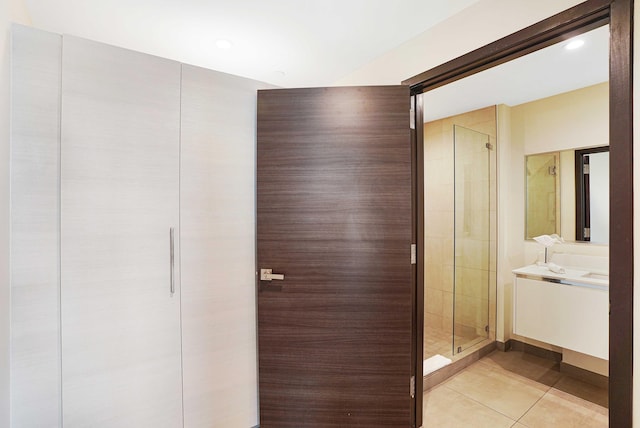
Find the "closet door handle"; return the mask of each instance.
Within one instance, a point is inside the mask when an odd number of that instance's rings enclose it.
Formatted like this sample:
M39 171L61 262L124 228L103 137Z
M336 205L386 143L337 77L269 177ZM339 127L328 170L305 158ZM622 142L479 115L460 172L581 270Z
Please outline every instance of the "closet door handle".
M170 293L173 295L175 292L175 268L174 245L174 229L172 226L170 229Z

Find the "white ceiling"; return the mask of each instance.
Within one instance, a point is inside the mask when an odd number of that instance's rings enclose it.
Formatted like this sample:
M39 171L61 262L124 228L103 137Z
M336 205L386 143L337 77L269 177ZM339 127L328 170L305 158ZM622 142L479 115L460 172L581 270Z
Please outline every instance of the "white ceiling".
M480 0L324 0L320 1L276 0L24 0L35 27L58 33L70 34L258 80L285 87L326 86L351 73L391 49ZM602 82L608 80L608 25L581 36L586 42L582 48L568 52L561 43L429 92L425 96L425 119L432 120L500 103L515 105ZM226 38L234 44L230 50L218 49L215 42Z
M567 41L550 46L544 49L503 64L425 93L424 100L425 122L447 117L492 105L503 104L513 106L607 81L609 77L609 26L606 25L579 36L585 43L581 48L574 50L566 50Z
M24 0L35 27L58 33L69 34L259 80L286 87L325 86L354 71L391 49L414 37L479 0L330 0L314 1L292 0ZM233 47L227 51L217 48L215 43L219 38L233 42Z

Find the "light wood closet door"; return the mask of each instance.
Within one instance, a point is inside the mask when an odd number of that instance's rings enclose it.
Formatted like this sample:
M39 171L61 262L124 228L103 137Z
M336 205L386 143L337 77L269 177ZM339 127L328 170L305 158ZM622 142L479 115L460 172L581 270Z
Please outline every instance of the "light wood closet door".
M60 426L60 372L59 253L58 227L59 213L58 193L59 183L60 86L61 36L27 27L14 25L12 29L11 166L11 417L13 427L29 427L56 428Z
M154 427L182 427L180 312L180 291L178 270L180 74L180 64L159 58L72 37L63 37L61 176L61 281L63 422L65 427ZM170 230L175 226L175 293L170 293Z
M190 428L252 427L257 424L257 386L255 321L255 151L256 91L267 86L259 82L183 64L182 80L181 175L181 257L183 350L184 366L184 424Z

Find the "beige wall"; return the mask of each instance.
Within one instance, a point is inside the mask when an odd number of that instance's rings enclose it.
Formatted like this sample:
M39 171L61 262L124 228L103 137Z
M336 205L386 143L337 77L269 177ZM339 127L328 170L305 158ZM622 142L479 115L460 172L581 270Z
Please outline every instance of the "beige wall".
M9 52L9 35L11 22L31 23L22 0L0 1L0 55L1 59L0 76L0 205L0 257L0 426L9 426L9 310L10 304L8 259L9 255L9 127Z
M425 238L425 292L424 296L425 312L424 324L425 330L425 340L439 330L447 334L452 334L453 320L454 246L454 214L453 137L452 124L456 122L454 118L425 123L424 128L424 170L425 224L424 228ZM449 122L445 128L444 121ZM459 119L465 119L462 114Z
M397 84L404 80L517 31L582 2L582 0L481 0L452 17L440 23L411 40L386 53L365 66L336 82L337 85L374 85Z
M599 84L522 104L512 107L512 125L513 129L523 141L525 154L541 153L581 148L601 146L609 144L608 98L609 94L608 81Z

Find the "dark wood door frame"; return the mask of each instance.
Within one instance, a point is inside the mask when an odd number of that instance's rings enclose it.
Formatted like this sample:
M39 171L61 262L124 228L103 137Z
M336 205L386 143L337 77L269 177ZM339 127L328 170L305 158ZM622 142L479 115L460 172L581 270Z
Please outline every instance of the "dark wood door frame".
M633 387L632 381L633 365L633 153L633 0L589 0L576 6L499 40L411 78L402 83L411 86L412 95L417 95L554 44L608 23L610 27L610 74L609 87L610 93L609 108L610 132L610 243L609 247L610 291L609 362L609 427L632 427ZM416 127L415 138L420 138L422 122L421 109L416 107ZM418 214L418 264L423 260L423 246L419 244L422 216ZM421 186L421 162L417 161L418 169L416 175L419 197ZM418 282L423 281L424 268L418 265ZM422 152L417 149L418 161Z

